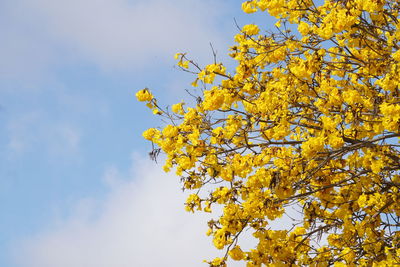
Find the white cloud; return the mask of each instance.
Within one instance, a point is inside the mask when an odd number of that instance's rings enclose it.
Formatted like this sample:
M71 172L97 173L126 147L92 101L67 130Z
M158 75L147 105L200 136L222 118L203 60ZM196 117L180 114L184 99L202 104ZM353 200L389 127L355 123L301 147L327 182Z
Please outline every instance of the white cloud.
M208 45L211 41L218 47L226 48L226 32L222 25L218 25L218 21L230 6L221 0L206 0L202 1L190 0L154 0L150 1L140 0L133 1L123 0L71 0L67 1L57 0L24 0L20 1L6 1L4 5L5 15L3 24L0 28L6 35L0 46L0 54L2 58L0 70L13 77L30 76L37 76L41 69L45 69L61 63L76 62L85 62L92 63L105 70L129 71L133 69L155 68L161 63L171 62L173 54L180 51L187 51L199 58L210 53Z
M125 178L115 167L106 172L105 179L111 189L109 194L103 203L87 198L80 201L73 210L71 216L66 219L59 218L55 220L50 229L46 229L34 236L26 239L15 250L19 265L25 267L97 267L168 266L207 266L202 261L224 253L213 248L210 238L205 235L208 216L202 215L185 213L183 204L185 196L180 189L179 178L172 175L166 175L160 170L160 166L143 159L136 157L132 173Z
M50 144L52 153L59 153L59 151L66 151L72 153L77 153L80 148L81 134L79 129L75 126L67 123L58 123L50 134L56 138L52 143L50 140Z
M34 113L30 113L22 117L17 120L15 120L11 123L9 123L8 128L9 135L8 148L13 154L19 154L23 152L27 147L27 143L32 142L28 139L32 136L24 134L27 130L33 123L33 122L37 120L38 114Z
M49 153L53 157L60 157L73 155L77 156L80 152L81 132L79 128L75 125L66 121L61 121L55 120L42 112L37 110L18 115L10 119L7 125L8 136L9 138L7 146L10 157L17 157L27 152L34 150L39 151L39 154Z

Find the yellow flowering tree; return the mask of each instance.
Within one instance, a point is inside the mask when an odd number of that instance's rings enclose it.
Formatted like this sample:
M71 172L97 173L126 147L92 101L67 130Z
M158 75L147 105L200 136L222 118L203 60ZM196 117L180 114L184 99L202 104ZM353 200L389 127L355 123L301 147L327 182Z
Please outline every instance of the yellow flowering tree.
M220 257L209 261L210 266L225 266L229 257L237 261L244 261L249 266L392 266L400 263L400 152L399 148L400 102L400 2L396 0L253 0L242 3L244 13L267 12L277 19L274 32L268 32L255 25L245 25L235 37L230 56L238 62L236 68L230 73L222 63L215 62L202 68L184 54L177 54L178 66L195 74L193 85L201 89L195 105L175 104L170 110L160 108L148 89L137 92L138 99L147 103L154 113L169 119L171 123L160 129L153 128L144 132L144 137L155 145L153 158L162 150L166 155L164 170L174 169L181 178L184 189L192 191L186 202L186 210L211 212L220 205L222 213L208 223L215 248L222 250ZM286 228L272 224L286 216L293 216L292 227ZM254 247L246 248L242 245L242 234L251 235L254 239Z

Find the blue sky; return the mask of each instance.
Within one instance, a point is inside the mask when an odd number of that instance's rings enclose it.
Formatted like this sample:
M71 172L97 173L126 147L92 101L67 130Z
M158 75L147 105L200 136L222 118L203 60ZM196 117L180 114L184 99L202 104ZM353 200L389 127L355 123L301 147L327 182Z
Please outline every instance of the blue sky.
M173 55L177 52L187 52L201 64L213 62L209 42L217 49L220 60L227 61L226 52L237 30L233 18L241 25L257 22L264 28L273 28L273 22L266 14L246 15L240 10L241 0L211 0L155 0L151 1L125 0L1 0L0 5L0 31L2 36L0 44L0 155L0 266L40 267L157 266L203 266L200 260L216 254L205 234L207 216L186 214L183 210L184 194L179 190L178 177L161 173L161 164L156 165L149 160L147 154L152 146L140 136L144 129L162 124L142 103L136 101L134 95L137 90L148 86L162 103L169 105L187 98L185 91L194 77L175 69ZM195 241L198 248L187 246ZM158 256L154 259L154 250Z

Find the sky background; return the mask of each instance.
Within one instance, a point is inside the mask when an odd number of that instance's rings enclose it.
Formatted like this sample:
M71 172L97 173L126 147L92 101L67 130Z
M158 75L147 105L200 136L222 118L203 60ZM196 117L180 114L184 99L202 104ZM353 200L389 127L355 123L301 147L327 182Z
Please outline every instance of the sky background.
M151 162L148 155L152 145L140 136L145 129L162 125L161 121L135 99L136 91L148 86L163 105L170 105L187 98L186 91L194 77L175 68L173 55L178 52L185 52L202 65L213 62L210 41L218 54L218 59L232 65L227 55L228 47L233 44L233 35L238 32L233 18L241 25L256 23L265 29L272 28L274 22L265 14L243 14L240 0L129 0L0 0L0 229L0 267L53 267L206 266L201 260L222 254L212 247L211 239L205 236L207 216L185 213L183 203L186 195L180 190L179 177L161 172L162 164Z

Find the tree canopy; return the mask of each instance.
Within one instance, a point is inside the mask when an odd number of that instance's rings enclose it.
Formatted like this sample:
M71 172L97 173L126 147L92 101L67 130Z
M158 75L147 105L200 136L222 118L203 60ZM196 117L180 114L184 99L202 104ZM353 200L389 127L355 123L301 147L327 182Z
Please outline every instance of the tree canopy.
M167 118L171 123L161 128L152 128L145 131L142 136L156 145L151 153L154 158L161 151L166 154L164 170L174 169L181 178L184 189L192 191L185 204L188 211L212 212L215 207L222 206L222 214L216 219L208 222L210 235L216 248L222 250L220 257L209 261L210 266L225 266L228 258L246 262L248 266L392 266L400 263L400 152L399 148L400 98L400 24L399 20L400 2L396 0L255 0L243 2L242 8L245 13L266 12L276 18L276 26L264 30L253 24L243 26L235 37L230 55L236 62L235 70L229 71L225 65L216 61L204 67L199 66L184 53L177 54L178 66L194 75L193 87L197 87L196 104L179 103L171 106L171 110L162 108L147 88L136 93L139 100L147 102L153 113ZM286 214L292 218L290 230L270 225ZM246 249L241 246L241 238L244 232L251 233L255 241L255 247Z

